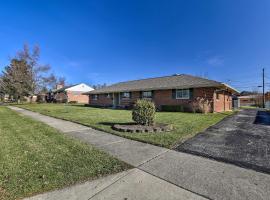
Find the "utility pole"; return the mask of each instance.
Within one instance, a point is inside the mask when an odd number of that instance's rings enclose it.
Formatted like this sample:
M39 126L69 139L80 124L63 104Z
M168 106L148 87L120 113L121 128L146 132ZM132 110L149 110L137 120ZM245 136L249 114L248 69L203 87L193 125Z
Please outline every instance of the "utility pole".
M263 67L263 78L262 76L263 80L263 108L265 108L265 70Z

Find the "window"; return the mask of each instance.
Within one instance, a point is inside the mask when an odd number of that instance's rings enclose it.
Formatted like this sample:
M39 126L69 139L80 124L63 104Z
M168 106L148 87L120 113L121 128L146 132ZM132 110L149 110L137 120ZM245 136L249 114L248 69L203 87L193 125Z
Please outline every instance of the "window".
M218 93L216 93L216 99L220 100L218 99L220 99L220 94Z
M176 99L189 99L190 97L190 90L188 89L179 89L177 90L176 91Z
M98 95L97 94L93 94L95 95L92 95L92 100L97 100L98 99Z
M130 92L123 92L122 94L122 98L130 98Z
M152 91L143 91L142 94L142 98L152 98Z

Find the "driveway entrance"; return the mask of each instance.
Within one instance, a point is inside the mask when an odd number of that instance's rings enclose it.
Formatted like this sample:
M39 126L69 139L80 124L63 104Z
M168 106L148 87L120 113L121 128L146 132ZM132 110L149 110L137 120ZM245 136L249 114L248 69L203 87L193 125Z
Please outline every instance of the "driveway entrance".
M249 109L247 110L243 110L232 116L226 118L217 124L209 128L205 131L190 139L178 146L175 150L194 154L234 164L240 166L253 169L259 171L270 173L270 113L259 109Z

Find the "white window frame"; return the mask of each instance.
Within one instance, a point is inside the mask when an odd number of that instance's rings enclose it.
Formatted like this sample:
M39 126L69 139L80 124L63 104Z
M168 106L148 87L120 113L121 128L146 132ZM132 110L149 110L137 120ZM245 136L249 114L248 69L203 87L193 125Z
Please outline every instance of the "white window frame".
M153 92L151 91L142 91L142 98L147 98L148 99L152 98L153 94ZM148 96L146 95L145 97L144 93L150 93L152 95Z
M92 100L98 100L98 94L95 94L91 97L93 97Z
M176 89L175 93L176 99L190 99L190 89ZM183 96L183 91L187 91L187 96ZM181 92L182 94L182 96L177 95Z
M131 95L130 92L122 92L122 93L121 97L125 99L129 99ZM128 95L127 96L127 94L128 94Z

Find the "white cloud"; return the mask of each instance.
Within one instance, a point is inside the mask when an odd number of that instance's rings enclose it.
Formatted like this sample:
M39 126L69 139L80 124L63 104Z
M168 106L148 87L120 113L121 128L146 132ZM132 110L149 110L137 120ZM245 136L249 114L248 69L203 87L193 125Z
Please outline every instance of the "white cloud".
M207 62L208 64L214 66L219 66L223 65L224 61L224 59L222 57L218 56L214 56L209 58L208 57Z

